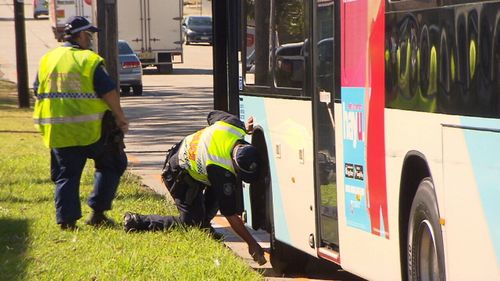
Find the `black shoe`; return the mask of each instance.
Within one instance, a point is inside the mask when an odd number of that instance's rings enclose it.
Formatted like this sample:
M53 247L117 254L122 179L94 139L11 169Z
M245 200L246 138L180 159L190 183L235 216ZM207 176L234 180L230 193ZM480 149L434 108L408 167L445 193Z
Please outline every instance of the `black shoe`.
M61 223L60 226L61 230L67 230L72 231L77 229L76 222L77 221L71 221L73 222Z
M141 216L139 214L135 213L126 212L124 215L124 228L125 232L134 232L140 230L142 229L140 228L139 228L141 220L139 216Z
M87 225L94 226L109 226L107 227L113 226L116 224L113 220L105 216L103 212L96 212L94 211L86 222Z
M224 236L223 234L217 231L211 226L208 228L206 228L206 229L214 240L223 241L225 237Z

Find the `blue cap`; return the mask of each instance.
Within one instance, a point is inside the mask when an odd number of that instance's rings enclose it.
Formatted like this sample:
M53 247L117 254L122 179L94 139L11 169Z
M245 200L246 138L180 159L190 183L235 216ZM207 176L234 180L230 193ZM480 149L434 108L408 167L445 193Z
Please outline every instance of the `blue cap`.
M241 179L248 183L256 182L259 177L260 163L260 159L258 151L255 147L249 144L242 144L237 147L236 154L234 157L238 171L237 171Z
M96 32L100 31L97 27L93 26L85 17L79 16L74 16L69 18L66 22L64 30L66 34L71 35L75 34L82 31Z

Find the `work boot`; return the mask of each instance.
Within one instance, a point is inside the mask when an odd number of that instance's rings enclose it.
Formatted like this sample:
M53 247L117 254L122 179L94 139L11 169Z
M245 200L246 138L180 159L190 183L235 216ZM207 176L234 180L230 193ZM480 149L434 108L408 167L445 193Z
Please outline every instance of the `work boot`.
M60 226L61 230L64 230L73 231L77 229L76 222L77 221L73 221L69 222L64 222L60 224Z
M138 231L143 229L141 227L140 229L141 222L140 215L136 213L125 212L127 213L124 214L124 228L125 232L133 232Z
M86 222L87 225L98 227L99 226L114 226L115 224L115 222L111 219L104 215L104 213L102 212L93 211L90 217Z
M211 235L212 239L219 241L224 241L224 237L225 238L223 234L217 231L211 226L207 228L204 229Z

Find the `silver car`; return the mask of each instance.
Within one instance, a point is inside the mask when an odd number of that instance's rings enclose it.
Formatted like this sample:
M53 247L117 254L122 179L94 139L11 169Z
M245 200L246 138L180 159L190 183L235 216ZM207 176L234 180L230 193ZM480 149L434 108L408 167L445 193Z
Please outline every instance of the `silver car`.
M127 42L123 40L119 40L118 42L119 64L120 62L119 71L119 79L121 91L124 94L129 94L132 87L134 96L138 96L142 95L143 91L143 86L142 81L143 71L141 63L138 57Z

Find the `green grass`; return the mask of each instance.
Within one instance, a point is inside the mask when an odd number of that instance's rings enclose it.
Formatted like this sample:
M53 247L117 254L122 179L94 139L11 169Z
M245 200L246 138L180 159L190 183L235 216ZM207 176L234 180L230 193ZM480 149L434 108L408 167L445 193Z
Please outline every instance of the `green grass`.
M84 218L78 222L79 229L73 232L60 230L55 221L54 197L54 187L50 179L49 150L43 146L41 136L35 131L31 117L31 110L17 109L17 97L13 85L0 81L0 280L263 280L261 276L221 243L211 239L208 234L197 229L178 230L160 232L125 233L122 229L122 217L124 212L129 211L160 214L176 214L176 208L163 198L142 188L138 178L127 172L123 177L112 210L106 213L120 224L115 228L95 228L85 225L83 221L90 213L90 209L85 202L92 190L93 174L93 161L88 161L82 180L80 195Z

